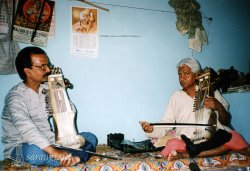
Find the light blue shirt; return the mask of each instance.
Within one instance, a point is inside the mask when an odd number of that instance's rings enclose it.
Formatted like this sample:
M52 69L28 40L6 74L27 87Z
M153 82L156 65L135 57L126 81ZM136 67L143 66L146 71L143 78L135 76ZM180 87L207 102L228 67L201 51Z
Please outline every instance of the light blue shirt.
M42 93L42 89L47 89L47 85L41 84L39 89L39 93L37 93L31 89L26 86L23 81L12 88L8 93L5 99L5 103L4 108L2 114L2 128L3 130L2 141L4 145L4 157L6 158L10 157L13 148L17 146L22 143L28 143L36 145L42 149L47 146L55 142L55 137L54 133L51 129L51 126L48 119L49 117L49 113L46 109L45 97L46 95Z

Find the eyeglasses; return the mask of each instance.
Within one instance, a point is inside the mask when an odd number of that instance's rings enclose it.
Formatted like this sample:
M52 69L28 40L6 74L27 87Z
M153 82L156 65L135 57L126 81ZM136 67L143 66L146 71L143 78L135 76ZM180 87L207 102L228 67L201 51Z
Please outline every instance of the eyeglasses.
M32 66L42 69L44 71L48 70L47 69L47 68L51 69L55 66L51 64L42 64L41 66L37 66L33 65Z

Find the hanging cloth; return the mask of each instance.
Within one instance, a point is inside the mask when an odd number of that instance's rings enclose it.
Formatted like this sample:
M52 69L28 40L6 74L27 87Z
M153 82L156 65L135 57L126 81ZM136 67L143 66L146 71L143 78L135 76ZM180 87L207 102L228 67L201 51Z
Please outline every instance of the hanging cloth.
M174 8L176 15L177 18L176 25L177 30L183 35L188 34L189 44L189 48L190 48L198 52L202 51L201 50L201 46L204 44L208 44L208 39L204 28L202 24L202 18L201 14L199 10L200 8L200 4L194 0L169 0L168 2L170 6Z
M0 0L0 14L1 18L0 25L0 73L1 75L8 74L12 74L16 73L15 64L15 58L20 49L18 43L12 40L11 36L12 32L12 19L14 14L15 4L15 0L11 1L12 0Z

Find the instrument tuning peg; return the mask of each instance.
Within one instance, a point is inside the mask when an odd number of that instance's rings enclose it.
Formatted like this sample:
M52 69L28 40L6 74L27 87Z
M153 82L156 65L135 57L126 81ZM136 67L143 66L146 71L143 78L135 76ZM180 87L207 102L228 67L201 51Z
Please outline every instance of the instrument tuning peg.
M42 89L42 94L47 94L48 90L46 89Z
M58 67L55 68L55 73L58 74L60 74L60 68Z
M73 84L71 84L69 80L66 78L64 78L64 81L66 88L73 89Z
M51 74L62 74L61 68L57 67L53 67L51 70Z

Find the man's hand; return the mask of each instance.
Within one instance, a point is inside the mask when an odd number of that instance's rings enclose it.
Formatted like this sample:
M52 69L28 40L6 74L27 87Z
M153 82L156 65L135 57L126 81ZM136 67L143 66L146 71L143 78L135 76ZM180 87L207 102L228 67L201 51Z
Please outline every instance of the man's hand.
M76 156L72 156L71 154L66 151L57 149L55 147L51 146L48 146L43 149L43 150L47 152L50 156L50 157L60 161L60 165L63 166L72 166L80 162L80 158Z
M216 98L208 96L204 101L204 107L214 110L218 111L219 115L219 118L218 118L220 122L224 125L229 125L230 123L231 117L227 110L224 107Z
M76 156L71 156L73 155L69 154L65 157L60 159L60 165L63 166L71 166L75 165L80 162L80 158Z
M140 125L141 123L142 129L145 131L143 132L152 133L154 129L154 127L147 122L145 121L139 121Z
M222 109L223 108L224 109L223 105L219 102L216 98L208 96L204 101L204 107L214 110L217 110L218 111Z

